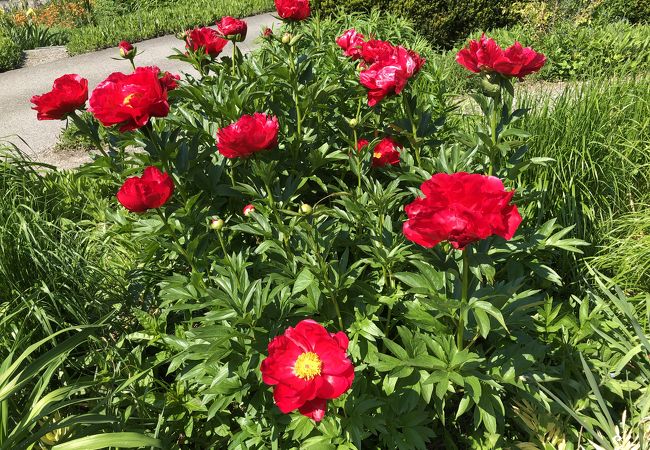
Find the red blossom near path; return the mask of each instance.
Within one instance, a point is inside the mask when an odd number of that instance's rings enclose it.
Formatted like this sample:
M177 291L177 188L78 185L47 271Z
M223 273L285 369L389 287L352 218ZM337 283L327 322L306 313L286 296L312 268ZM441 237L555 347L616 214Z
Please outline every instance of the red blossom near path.
M469 70L475 73L479 73L483 71L490 72L495 72L505 76L522 78L527 75L539 71L544 65L547 59L543 54L536 52L530 47L523 48L520 43L516 42L511 46L504 50L492 39L486 37L484 33L479 40L471 40L466 48L461 49L456 56L456 61Z
M255 113L255 114L242 116L238 121L218 130L217 135L217 148L220 154L228 158L247 157L257 152L271 149L277 147L279 126L277 117L273 116L268 116L263 113Z
M120 56L125 59L132 59L135 55L135 47L127 41L124 40L119 43L118 49L119 47Z
M308 18L310 14L310 5L309 0L275 0L275 4L279 17L286 20L302 21Z
M398 165L400 161L400 154L398 149L402 149L402 146L389 137L385 137L374 148L372 160L372 167L382 167L388 165Z
M274 400L279 409L285 414L297 409L302 414L318 422L323 419L327 406L327 400L337 398L350 389L354 378L354 367L346 354L349 342L348 338L344 332L330 333L321 325L312 320L303 320L294 327L287 328L284 334L274 338L268 345L268 356L261 364L262 379L266 384L274 386Z
M127 75L119 72L111 74L108 78L97 86L91 95L89 103L89 111L105 126L119 125L119 130L123 132L132 130L142 127L148 123L151 117L165 117L169 111L169 105L167 99L167 92L170 82L169 78L160 79L160 69L156 67L138 67L134 73Z
M368 105L372 107L390 94L400 94L406 85L409 79L415 75L421 68L425 61L416 53L397 45L390 54L376 55L378 59L368 68L360 73L360 83L368 89Z
M162 172L156 167L150 166L145 169L141 177L131 177L126 179L116 196L119 202L127 209L132 212L140 213L150 209L158 208L164 205L173 193L174 189L174 185L172 180L167 173Z
M350 57L354 60L361 58L361 48L365 42L363 34L358 33L355 29L349 29L336 39L336 42L339 47L344 50L345 55Z
M186 36L186 48L195 52L199 52L200 51L213 58L219 55L227 44L229 40L223 39L216 30L208 27L202 27L191 30Z
M503 57L503 51L499 45L491 38L487 38L484 33L479 40L471 40L466 48L461 49L456 56L456 60L458 63L474 73L479 73L484 70L493 70L494 64L497 60Z
M247 33L247 24L245 21L234 18L230 16L226 16L216 22L216 30L221 37L238 42L245 40Z
M521 79L527 75L539 71L544 65L546 61L545 55L537 52L529 47L522 47L520 43L516 41L513 45L504 50L502 59L497 60L494 65L494 70L497 72L507 76L517 77Z
M247 217L253 212L255 211L255 209L254 205L250 204L247 204L243 209L243 215Z
M88 98L88 80L76 74L67 74L60 77L55 80L51 91L41 95L36 95L31 98L30 102L35 105L31 108L37 111L37 120L61 120L76 110L83 108Z
M164 88L170 91L176 89L178 86L178 82L180 79L180 75L175 74L165 71L160 78L160 81Z
M421 190L425 197L418 198L404 208L409 219L403 224L403 231L406 238L427 248L433 247L442 241L449 241L456 249L462 249L471 243L496 234L508 240L513 237L522 220L516 205L510 203L515 191L506 191L502 181L497 177L460 172L452 174L438 173L422 184Z

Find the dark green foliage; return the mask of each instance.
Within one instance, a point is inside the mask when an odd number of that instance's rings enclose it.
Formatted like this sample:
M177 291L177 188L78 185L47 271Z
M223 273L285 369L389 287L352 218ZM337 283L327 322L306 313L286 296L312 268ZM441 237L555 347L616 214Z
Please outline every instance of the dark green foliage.
M508 11L509 0L470 0L466 1L446 0L382 0L378 2L356 0L348 1L342 3L330 0L320 2L321 11L326 14L336 14L340 7L347 11L360 11L367 12L373 8L377 8L388 13L398 14L410 20L421 34L429 39L434 47L442 49L451 48L457 41L462 39L475 30L501 27L511 23L513 18Z

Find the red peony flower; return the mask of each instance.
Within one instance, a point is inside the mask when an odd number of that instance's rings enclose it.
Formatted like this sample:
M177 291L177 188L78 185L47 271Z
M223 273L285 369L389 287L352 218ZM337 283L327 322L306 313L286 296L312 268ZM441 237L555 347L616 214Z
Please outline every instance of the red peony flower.
M350 57L354 60L361 58L361 48L364 43L364 38L363 34L358 33L355 29L349 29L336 39L336 42L339 47L344 50L344 54Z
M400 161L400 154L398 149L402 149L402 146L389 137L385 137L374 147L372 162L372 167L382 167L388 165L398 165Z
M516 40L514 44L503 51L503 58L498 59L494 64L493 69L497 72L507 76L522 78L527 75L538 71L544 66L546 59L544 54L535 52L531 47L524 48Z
M456 57L456 61L472 72L479 73L482 71L495 72L505 76L522 78L527 75L538 71L542 68L546 61L546 57L542 54L536 52L530 47L523 48L518 42L504 50L492 39L486 37L484 33L478 41L474 40L470 41L469 46L459 51Z
M354 377L354 368L346 353L349 341L344 332L330 333L321 325L312 320L303 320L297 324L295 328L289 327L284 334L274 338L268 345L268 356L261 364L262 379L267 384L274 386L274 395L275 403L283 413L288 413L296 409L302 414L316 421L322 420L325 414L328 399L338 398L351 387Z
M369 64L372 64L380 60L390 58L396 48L390 42L373 39L367 41L362 44L361 52L361 56L364 61Z
M120 42L118 47L119 49L120 56L125 59L131 59L135 57L136 49L134 46L127 41L124 40Z
M278 136L279 126L277 117L273 116L268 116L263 113L256 113L252 115L243 115L238 121L218 130L217 135L217 150L224 156L228 158L247 157L257 152L274 148L278 145Z
M357 143L357 151L360 151L365 147L369 145L369 141L368 141L365 139L359 139Z
M136 129L146 125L151 117L165 117L169 111L169 105L167 99L167 91L169 84L169 78L159 79L160 69L156 67L138 67L133 74L114 73L96 87L91 96L89 109L95 117L105 126L119 125L119 130L123 132Z
M174 185L172 180L167 173L163 173L157 168L153 166L148 166L144 171L142 177L128 177L116 195L118 200L128 211L140 213L150 209L158 208L165 204L172 194L174 189Z
M492 39L486 37L484 33L479 40L471 40L468 47L461 49L456 56L456 61L469 70L473 72L478 73L484 70L493 70L494 64L497 60L503 57L503 51L499 45Z
M172 74L166 70L159 79L164 88L168 91L175 90L178 86L178 81L180 80L180 76L176 74Z
M66 74L56 79L50 92L40 95L36 95L31 98L30 102L35 105L31 108L37 111L37 120L61 120L76 110L84 107L88 97L88 80L76 74Z
M224 16L221 20L216 22L216 31L224 38L238 42L245 40L247 33L247 22L228 16Z
M418 198L404 208L409 219L403 224L403 231L406 238L429 249L442 241L449 241L456 249L462 249L472 242L487 238L492 235L498 235L508 240L512 238L522 220L516 205L510 203L515 191L506 191L501 180L492 176L461 172L452 174L438 173L421 185L424 198Z
M186 36L186 48L195 52L200 51L213 58L219 55L228 42L228 40L222 38L218 32L211 28L206 27L192 29Z
M406 85L409 79L417 73L425 61L414 52L399 46L393 48L392 54L378 54L376 61L367 69L360 73L360 81L368 90L368 106L374 106L386 96L392 94L400 94Z
M309 0L275 0L276 8L279 16L283 19L298 21L304 20L310 16L310 7Z

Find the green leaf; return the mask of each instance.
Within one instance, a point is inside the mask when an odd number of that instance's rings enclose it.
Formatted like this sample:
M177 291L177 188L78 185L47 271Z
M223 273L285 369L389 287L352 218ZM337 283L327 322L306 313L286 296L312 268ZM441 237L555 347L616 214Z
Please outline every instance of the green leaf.
M295 295L303 291L309 287L315 280L314 276L308 268L304 268L299 274L296 279L293 288L292 295Z
M134 448L147 447L164 448L161 440L137 433L129 432L119 432L117 433L108 433L88 436L70 441L54 446L51 450L91 450L102 449L110 447L125 448Z

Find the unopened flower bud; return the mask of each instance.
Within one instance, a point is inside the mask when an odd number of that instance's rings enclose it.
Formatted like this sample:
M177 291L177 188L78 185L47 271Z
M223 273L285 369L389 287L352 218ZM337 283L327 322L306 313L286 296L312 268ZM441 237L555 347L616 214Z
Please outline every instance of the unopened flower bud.
M132 60L136 55L137 49L133 45L126 41L121 41L119 44L119 51L120 55L123 59L127 59Z
M267 27L263 30L262 36L266 39L270 39L269 40L273 37L273 31L271 28Z
M312 213L313 209L309 204L304 203L300 205L300 210L302 214L309 215Z
M255 209L254 205L250 204L247 204L243 209L243 215L247 217L253 212L255 211Z
M224 222L223 220L219 218L213 217L210 222L210 228L216 231L220 231L223 227L224 226Z
M355 128L358 124L358 120L355 118L353 118L349 120L348 123L351 128Z
M290 33L285 33L282 37L282 43L285 44L289 44L291 41L293 37Z

